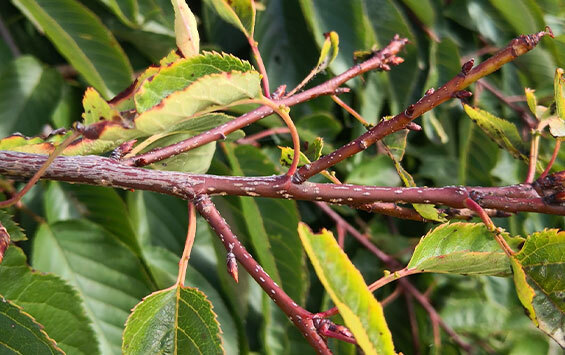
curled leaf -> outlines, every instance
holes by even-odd
[[[332,31],[324,34],[325,40],[323,44],[318,62],[316,66],[316,72],[324,71],[333,61],[337,57],[339,50],[339,37],[337,33]]]

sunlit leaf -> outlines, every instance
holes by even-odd
[[[381,305],[374,297],[365,283],[361,274],[351,262],[337,243],[331,232],[324,229],[320,234],[313,234],[309,227],[301,223],[298,230],[304,247],[315,270],[322,284],[336,305],[348,328],[354,335],[357,343],[366,354],[395,354],[391,334],[386,323]]]
[[[52,274],[43,274],[32,270],[26,263],[26,257],[21,249],[13,246],[8,249],[4,260],[0,266],[0,293],[7,299],[21,307],[38,322],[40,322],[44,329],[63,351],[69,354],[83,354],[87,355],[99,353],[97,340],[91,327],[91,323],[84,311],[83,302],[75,290],[60,278]]]
[[[535,95],[535,90],[529,88],[525,88],[525,94],[527,101],[528,106],[531,112],[535,115],[537,115],[537,99]]]
[[[333,61],[337,56],[339,52],[339,35],[334,31],[325,34],[325,40],[322,46],[319,59],[315,70],[318,72],[325,70]]]
[[[510,276],[512,272],[509,259],[494,238],[493,234],[483,224],[469,223],[452,223],[439,226],[427,233],[421,240],[417,246],[407,267],[411,269],[417,269],[427,272],[505,276]],[[506,233],[505,237],[511,246],[516,247],[524,240],[520,238],[511,238]]]
[[[543,231],[535,233],[529,236],[519,253],[512,257],[512,266],[514,274],[514,279],[518,295],[529,316],[537,327],[549,335],[564,348],[565,346],[565,280],[562,276],[565,252],[565,232],[554,229],[547,229]]]
[[[142,302],[137,305],[128,319],[123,337],[122,350],[124,354],[153,354],[160,353],[205,354],[224,354],[220,337],[221,331],[211,304],[203,293],[196,289],[176,286],[169,289],[158,291],[146,297]]]

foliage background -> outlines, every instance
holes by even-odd
[[[268,0],[259,15],[255,34],[273,87],[285,84],[292,88],[315,66],[324,32],[334,30],[340,35],[340,53],[326,74],[316,77],[315,84],[353,65],[352,51],[385,45],[396,32],[412,42],[401,55],[406,62],[387,73],[372,73],[350,82],[353,92],[342,97],[372,123],[384,116],[397,113],[431,87],[437,87],[458,73],[463,58],[475,57],[476,63],[517,35],[536,32],[550,24],[557,38],[543,41],[539,47],[486,79],[508,97],[522,96],[524,87],[534,88],[541,103],[551,102],[554,67],[565,66],[565,6],[563,1],[503,0],[490,1],[390,0]],[[104,188],[41,182],[24,200],[25,208],[11,210],[30,240],[19,242],[33,268],[58,275],[75,288],[64,291],[70,300],[62,305],[69,308],[84,335],[75,345],[70,339],[67,353],[95,353],[95,337],[102,353],[120,353],[122,327],[130,310],[143,296],[174,283],[177,263],[186,236],[187,215],[185,202],[146,192],[116,191]],[[30,136],[52,127],[68,127],[81,116],[81,97],[87,86],[94,86],[109,98],[129,86],[135,74],[157,61],[175,47],[172,6],[168,0],[81,1],[71,0],[43,0],[35,2],[54,11],[54,17],[79,44],[79,51],[67,53],[56,38],[46,38],[23,10],[30,0],[1,1],[0,16],[6,32],[0,44],[0,137],[17,131]],[[557,352],[556,345],[531,325],[517,299],[510,278],[423,275],[411,279],[421,290],[429,290],[430,298],[447,324],[471,342],[479,353],[538,354]],[[251,279],[242,274],[237,286],[226,276],[223,250],[201,220],[186,283],[201,289],[212,302],[222,328],[226,353],[308,353],[313,351]],[[527,167],[502,151],[466,117],[457,101],[447,103],[422,117],[423,132],[410,134],[404,165],[420,185],[506,185],[522,181]],[[332,226],[332,221],[312,204],[277,200],[257,199],[261,220],[253,220],[241,210],[242,198],[216,198],[216,202],[245,242],[260,222],[270,238],[271,250],[285,291],[312,311],[326,309],[330,302],[305,259],[295,228],[301,219],[315,228]],[[305,142],[323,136],[326,152],[358,136],[365,129],[326,97],[292,108],[292,115]],[[335,208],[382,249],[406,263],[416,242],[431,226],[370,215],[345,208]],[[241,145],[217,150],[209,173],[232,174],[240,168],[244,175],[267,175],[280,172],[277,146],[292,144],[282,135],[261,141],[261,148]],[[219,19],[212,9],[200,1],[186,1],[199,18],[203,49],[223,51],[249,59],[248,42],[239,31]],[[390,160],[374,147],[336,166],[337,175],[344,181],[357,184],[395,186],[401,183]],[[398,352],[416,353],[408,321],[406,299],[399,298],[384,309]],[[564,217],[523,214],[495,221],[514,235],[524,235],[549,227],[564,229]],[[369,252],[349,239],[345,250],[368,282],[381,277],[383,269]],[[475,85],[473,103],[523,127],[520,117],[487,91]],[[427,314],[415,305],[420,353],[435,352]],[[266,119],[245,130],[248,135],[280,124],[278,119]],[[441,354],[461,352],[443,333]],[[99,77],[70,64],[86,60],[95,68]],[[353,346],[334,343],[336,353],[355,353]],[[381,301],[394,290],[394,285],[382,288],[376,295]],[[550,140],[542,140],[541,157],[551,155]],[[555,168],[564,170],[565,152],[561,151]]]

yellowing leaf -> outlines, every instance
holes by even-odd
[[[316,72],[324,71],[333,61],[337,57],[339,50],[339,37],[337,33],[333,31],[325,34],[325,40],[323,44],[318,62],[316,66]]]
[[[563,347],[565,347],[565,278],[563,277],[565,261],[565,232],[554,229],[547,229],[543,231],[535,233],[529,236],[519,253],[512,257],[512,264],[516,289],[520,300],[534,324],[550,336]]]
[[[523,152],[527,151],[527,148],[521,138],[515,125],[510,122],[495,116],[488,112],[465,104],[464,109],[469,116],[490,138],[502,148],[506,150],[516,158],[528,161],[529,159]]]
[[[301,223],[298,229],[301,240],[311,262],[322,284],[339,310],[341,315],[344,319],[346,325],[354,335],[358,344],[366,354],[395,354],[391,334],[386,323],[381,305],[369,290],[360,272],[355,267],[337,243],[331,232],[324,229],[320,234],[313,234],[306,224]]]
[[[172,0],[175,14],[175,28],[176,44],[186,59],[199,53],[199,43],[200,41],[198,32],[196,19],[184,0]]]
[[[536,116],[537,99],[535,95],[535,90],[529,88],[525,88],[525,94],[527,101],[528,106],[531,112]]]

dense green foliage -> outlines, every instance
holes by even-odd
[[[450,100],[417,120],[423,131],[401,132],[331,168],[342,182],[382,186],[510,185],[525,181],[530,145],[524,112],[531,116],[524,97],[524,87],[535,89],[537,117],[553,111],[554,92],[564,89],[553,81],[556,67],[565,67],[565,3],[561,0],[456,0],[263,0],[255,16],[249,16],[248,1],[234,0],[233,10],[222,0],[186,1],[198,20],[200,55],[181,59],[176,51],[174,10],[170,0],[14,0],[0,2],[0,25],[6,26],[0,44],[0,138],[18,132],[31,136],[80,121],[86,96],[84,123],[105,126],[120,111],[135,110],[135,129],[125,118],[68,154],[105,153],[127,140],[150,137],[138,151],[169,145],[229,121],[257,105],[234,106],[227,114],[206,112],[213,107],[260,96],[260,76],[250,63],[256,63],[245,34],[254,36],[266,68],[272,91],[284,84],[290,92],[314,68],[323,69],[307,87],[317,85],[354,65],[354,52],[384,47],[396,33],[411,41],[399,55],[406,61],[387,72],[371,72],[347,82],[352,92],[339,96],[373,125],[416,101],[431,87],[437,88],[461,72],[461,63],[473,56],[478,64],[519,34],[535,33],[550,24],[556,38],[542,40],[539,47],[484,79],[521,111],[498,99],[485,85],[474,84],[468,106]],[[42,181],[25,196],[22,204],[0,212],[0,220],[15,242],[9,247],[0,266],[0,301],[0,333],[0,353],[11,347],[12,353],[131,354],[166,352],[192,353],[196,343],[204,353],[310,354],[315,351],[242,267],[237,285],[226,272],[225,248],[200,216],[184,287],[174,286],[188,222],[186,202],[154,193]],[[480,220],[462,224],[416,223],[338,206],[333,208],[374,244],[401,264],[427,273],[408,279],[415,287],[425,292],[441,318],[475,353],[552,354],[561,351],[559,345],[535,326],[565,343],[565,267],[565,217],[525,212],[493,220],[506,231],[504,238],[517,253],[509,259]],[[343,317],[332,320],[349,326],[363,349],[391,352],[389,329],[396,352],[458,354],[464,351],[447,333],[441,332],[441,344],[435,344],[429,314],[408,294],[382,306],[378,303],[396,291],[392,282],[371,295],[363,286],[388,274],[387,268],[367,249],[348,236],[343,255],[329,232],[318,238],[299,221],[316,230],[336,226],[313,202],[228,196],[213,198],[221,213],[258,262],[295,302],[312,312],[323,312],[336,303]],[[262,176],[284,173],[279,147],[293,147],[287,134],[270,135],[255,146],[236,143],[244,132],[235,131],[221,144],[212,143],[156,164],[152,168],[223,175]],[[366,128],[326,96],[290,108],[304,147],[304,159],[314,160],[366,132]],[[22,151],[45,152],[39,141],[14,137],[0,142],[0,151],[23,143]],[[540,138],[539,167],[543,172],[556,140],[547,130]],[[278,117],[270,116],[244,129],[246,136],[283,125]],[[134,85],[136,91],[113,107],[105,102],[130,86],[136,77],[148,78],[160,70],[158,75]],[[413,204],[429,220],[444,221],[444,216],[431,204]],[[330,338],[329,344],[335,354],[355,354],[355,346]],[[335,58],[335,36],[330,48],[324,34],[334,30],[339,36],[339,52]],[[565,153],[562,148],[552,171],[565,170]],[[1,179],[2,190],[10,194],[17,185]],[[559,121],[550,124],[554,136],[562,135]],[[310,181],[328,182],[320,174]],[[20,324],[10,330],[10,321]]]

